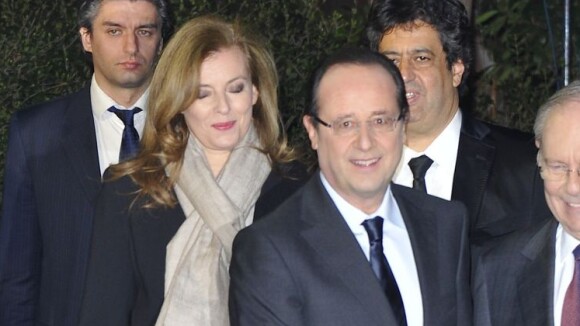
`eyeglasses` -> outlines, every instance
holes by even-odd
[[[566,179],[574,171],[580,178],[580,169],[570,169],[567,165],[559,163],[549,163],[544,160],[544,165],[538,165],[542,176],[544,180],[551,181],[562,181]]]
[[[330,123],[328,123],[316,116],[311,114],[311,117],[316,121],[322,125],[333,130],[334,134],[338,136],[347,136],[354,135],[359,133],[362,122],[355,120],[351,117],[340,118]],[[400,120],[403,120],[404,116],[400,115],[397,117],[390,117],[384,114],[382,114],[373,116],[370,120],[364,121],[369,129],[376,133],[387,132],[393,131]]]

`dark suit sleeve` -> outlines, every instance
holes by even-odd
[[[131,311],[135,298],[135,282],[133,264],[133,251],[130,226],[130,218],[127,212],[133,196],[123,195],[115,186],[116,182],[111,183],[105,183],[98,200],[94,222],[93,233],[84,297],[82,304],[80,325],[84,326],[95,325],[129,325]]]
[[[298,291],[286,263],[269,238],[258,233],[251,228],[240,231],[234,241],[232,262],[230,268],[231,282],[230,286],[229,303],[230,321],[232,326],[243,325],[253,326],[258,325],[301,325],[300,314],[301,310]]]
[[[38,297],[40,278],[41,244],[36,203],[34,196],[34,191],[25,151],[20,133],[19,120],[15,117],[11,123],[5,169],[2,216],[0,218],[0,325],[33,325]]]

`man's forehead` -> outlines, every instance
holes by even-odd
[[[373,63],[366,63],[362,64],[356,63],[341,63],[329,67],[322,77],[317,91],[319,96],[326,93],[332,96],[339,92],[340,95],[345,95],[345,93],[356,93],[365,85],[369,85],[369,88],[374,88],[379,85],[385,85],[385,92],[389,89],[394,89],[394,82],[393,78],[385,68]]]
[[[556,106],[555,106],[549,114],[546,120],[542,137],[543,144],[547,141],[554,140],[559,143],[563,139],[578,139],[578,144],[580,144],[580,101],[576,100],[568,100]]]
[[[352,111],[350,109],[346,111],[342,110],[347,108],[343,106],[343,101],[356,102],[364,108],[367,100],[372,107],[368,107],[365,113],[378,112],[390,113],[391,109],[398,109],[396,98],[396,87],[393,78],[385,68],[377,64],[340,64],[329,68],[322,78],[318,90],[319,109],[322,111],[326,110],[333,111],[333,113],[342,115],[353,114],[358,115],[358,110]],[[382,104],[376,105],[377,102]]]
[[[435,45],[442,48],[443,45],[439,31],[434,26],[422,21],[415,21],[397,25],[385,31],[379,43],[380,50],[385,50],[381,48],[385,46],[386,40],[390,40],[389,46],[396,48],[401,38],[405,38],[406,41],[417,41],[421,40],[424,42],[429,41],[430,45],[436,44]],[[425,47],[426,45],[417,44],[418,47]]]
[[[153,8],[154,8],[156,13],[157,13],[158,9],[157,5],[154,1],[150,0],[102,0],[98,8],[97,15],[98,16],[103,10],[107,10],[112,6],[118,5],[121,4],[126,3],[134,5],[138,5],[140,6],[144,4],[149,5]]]
[[[105,3],[114,2],[147,2],[152,4],[155,5],[155,1],[151,0],[102,0],[101,3],[101,5]]]
[[[120,24],[127,21],[126,11],[118,9],[123,7],[116,6],[124,2],[138,5],[138,7],[134,7],[135,13],[131,15],[134,19],[144,20],[139,24],[145,24],[158,23],[161,18],[159,16],[158,9],[152,1],[146,0],[104,0],[98,10],[95,16],[95,21],[98,21],[111,23],[111,22]],[[150,8],[146,7],[150,6]]]
[[[409,32],[423,27],[430,28],[436,31],[436,29],[434,25],[430,24],[429,23],[419,19],[411,21],[400,24],[395,25],[385,31],[384,35],[391,33],[392,33],[392,31],[396,29]]]

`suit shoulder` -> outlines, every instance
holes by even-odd
[[[537,224],[525,229],[517,231],[489,241],[475,251],[480,252],[482,256],[488,258],[510,256],[515,253],[519,253],[531,245],[543,243],[540,241],[535,241],[535,239],[544,239],[549,238],[551,234],[555,232],[557,224],[553,218],[542,223]]]
[[[535,170],[537,150],[533,134],[526,132],[497,125],[470,118],[466,118],[462,127],[461,136],[468,140],[491,147],[495,151],[494,160],[501,162],[501,166],[505,166],[508,171],[511,167],[521,169],[523,162],[530,171]]]
[[[127,175],[117,178],[112,178],[110,171],[110,167],[105,170],[103,177],[103,188],[110,190],[120,191],[125,192],[134,192],[139,190],[139,186],[133,181],[131,177]]]
[[[37,123],[41,123],[45,124],[56,117],[59,118],[69,106],[73,103],[84,101],[90,104],[90,92],[89,88],[83,88],[82,90],[45,102],[40,103],[29,106],[17,111],[13,115],[13,120],[18,120],[21,125],[24,125]]]
[[[464,204],[458,201],[450,201],[424,193],[414,189],[399,185],[393,184],[392,191],[401,212],[408,214],[408,217],[423,224],[428,219],[436,225],[447,227],[445,228],[458,229],[467,228],[469,224],[467,210]]]
[[[296,181],[303,183],[310,177],[311,173],[308,169],[306,165],[301,162],[297,160],[288,162],[275,164],[274,163],[272,173],[282,179]]]
[[[299,221],[302,214],[302,203],[304,196],[304,187],[301,187],[292,194],[282,203],[270,212],[258,220],[256,220],[248,228],[256,232],[263,232],[269,234],[286,234],[290,232],[290,230],[294,229]]]
[[[493,137],[500,141],[504,141],[510,143],[528,145],[526,146],[534,147],[534,136],[532,133],[526,132],[519,130],[505,127],[488,123],[491,133]]]
[[[103,177],[103,182],[100,194],[100,200],[110,203],[116,203],[122,206],[130,207],[137,196],[137,192],[139,191],[139,186],[128,176],[124,176],[120,178],[114,179],[111,178],[109,173],[107,173],[108,169],[107,169]]]
[[[534,143],[534,134],[520,130],[502,126],[476,119],[472,119],[468,118],[465,122],[467,126],[464,131],[468,129],[467,134],[474,135],[480,134],[485,135],[484,139],[494,141],[494,145],[499,146],[508,146],[512,147],[517,146],[527,148],[535,148]]]
[[[104,181],[100,193],[97,205],[97,214],[118,214],[124,217],[128,217],[133,222],[138,221],[141,225],[156,225],[163,229],[158,229],[159,235],[172,236],[177,230],[185,218],[183,211],[178,203],[172,206],[164,206],[144,207],[152,199],[148,196],[139,196],[140,186],[134,182],[130,176],[124,176],[117,179],[111,179],[105,171]],[[145,220],[145,224],[141,223]]]
[[[309,177],[309,175],[304,165],[297,162],[290,162],[292,163],[277,164],[273,166],[270,174],[263,185],[261,191],[260,196],[256,202],[254,216],[257,221],[270,213],[306,183]]]
[[[424,205],[422,206],[439,208],[448,210],[460,212],[466,212],[466,208],[464,204],[458,201],[453,200],[451,201],[440,198],[435,196],[429,195],[421,191],[416,190],[408,187],[396,184],[391,184],[391,188],[396,198],[405,198],[410,201],[416,204],[420,203]]]

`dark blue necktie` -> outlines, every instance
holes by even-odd
[[[386,295],[397,320],[399,325],[407,325],[405,310],[400,292],[392,271],[384,254],[382,242],[383,238],[383,218],[376,216],[375,218],[365,220],[362,224],[368,234],[370,245],[370,265]]]
[[[428,156],[424,155],[411,159],[408,164],[410,168],[413,175],[413,188],[418,189],[426,193],[427,191],[425,181],[425,176],[427,171],[433,162]]]
[[[138,152],[139,146],[139,135],[137,131],[134,126],[134,114],[143,111],[137,107],[131,110],[120,110],[113,106],[107,110],[113,113],[123,122],[125,126],[123,131],[122,138],[121,147],[119,157],[119,162],[123,161],[134,156]]]

